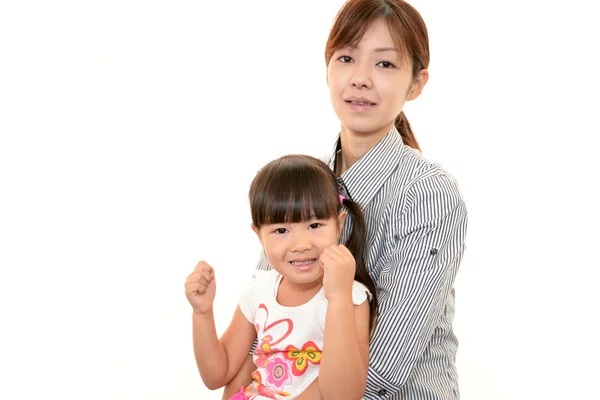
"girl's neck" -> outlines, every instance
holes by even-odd
[[[393,125],[393,120],[392,122],[372,132],[355,132],[350,130],[343,126],[341,128],[341,132],[340,137],[342,150],[340,159],[337,161],[341,163],[337,167],[335,172],[339,176],[351,167],[380,141],[383,137],[389,133]]]
[[[277,292],[277,301],[281,306],[292,307],[300,306],[308,302],[318,293],[322,286],[322,278],[313,282],[301,284],[295,283],[284,277],[281,278]]]

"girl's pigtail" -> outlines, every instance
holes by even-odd
[[[373,333],[376,326],[378,307],[378,303],[375,283],[370,276],[367,270],[365,260],[366,236],[366,226],[362,212],[358,204],[347,198],[340,196],[341,203],[346,208],[351,219],[351,232],[345,245],[351,252],[355,259],[356,265],[355,280],[365,285],[372,295],[370,302],[370,318],[369,325],[371,334]]]

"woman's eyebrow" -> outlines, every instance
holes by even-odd
[[[393,51],[398,52],[398,49],[392,46],[387,46],[385,47],[376,47],[373,51],[378,53],[380,52]],[[343,48],[348,48],[354,50],[360,50],[360,46],[357,44],[350,44],[346,46]]]

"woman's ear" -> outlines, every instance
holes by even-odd
[[[408,101],[416,99],[422,92],[429,78],[429,74],[427,69],[423,69],[419,72],[418,76],[414,79],[408,94],[407,99]]]

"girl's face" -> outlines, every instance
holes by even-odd
[[[366,32],[356,47],[350,46],[336,50],[328,64],[327,75],[332,105],[342,125],[342,132],[349,131],[355,134],[374,134],[383,136],[391,129],[395,119],[400,113],[405,102],[419,96],[428,78],[427,70],[422,70],[415,80],[412,75],[412,61],[397,51],[387,26],[383,20],[376,20]]]
[[[263,225],[259,228],[253,227],[265,251],[267,258],[274,269],[295,284],[313,284],[322,280],[323,272],[319,260],[320,255],[328,247],[337,244],[345,218],[345,213],[341,213],[338,217],[334,217],[324,220],[313,219],[308,221],[296,223],[284,223]]]

